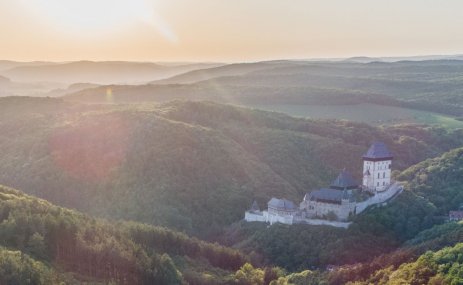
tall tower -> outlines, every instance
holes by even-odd
[[[374,142],[363,156],[363,186],[372,192],[383,191],[390,185],[391,181],[391,164],[393,158],[387,147],[384,143],[380,142]]]

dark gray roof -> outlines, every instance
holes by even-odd
[[[345,170],[342,170],[338,176],[332,183],[330,186],[330,188],[342,190],[343,189],[353,189],[358,188],[358,184],[354,179],[350,173]]]
[[[374,142],[363,156],[363,158],[370,159],[375,159],[392,158],[392,155],[385,144],[381,142]]]
[[[304,199],[307,200],[318,201],[322,202],[331,203],[341,204],[342,200],[343,199],[347,199],[351,200],[352,199],[352,195],[347,191],[335,189],[327,188],[320,188],[322,189],[312,191],[311,193],[308,193]]]
[[[329,202],[333,202],[340,203],[342,199],[343,193],[343,191],[335,189],[325,188],[320,188],[322,189],[315,190],[308,194],[308,200],[320,200]]]
[[[253,211],[260,211],[260,208],[257,202],[255,200],[252,205],[250,210]]]
[[[285,199],[281,199],[273,198],[268,202],[268,206],[270,207],[279,209],[284,210],[295,210],[297,209],[293,202]]]

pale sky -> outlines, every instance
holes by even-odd
[[[368,56],[400,56],[438,54],[463,54],[463,0],[253,0],[0,0],[0,59],[23,60],[49,60],[53,61],[72,60],[196,61],[251,61],[271,59]]]

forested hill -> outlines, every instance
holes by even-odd
[[[298,226],[276,225],[268,228],[257,224],[246,223],[235,225],[226,235],[225,241],[249,251],[257,251],[276,264],[292,271],[317,268],[325,269],[329,265],[337,265],[333,271],[307,271],[282,278],[283,284],[346,284],[461,284],[463,279],[463,223],[447,222],[446,218],[449,210],[457,210],[463,203],[462,171],[463,147],[450,151],[436,158],[427,160],[411,167],[404,171],[398,177],[405,185],[406,190],[388,206],[370,209],[353,219],[353,223],[347,230],[316,226]]]
[[[183,234],[147,225],[124,222],[110,223],[106,221],[95,219],[83,214],[53,205],[43,200],[31,197],[12,189],[0,186],[0,264],[0,284],[80,284],[87,282],[94,284],[206,284],[233,284],[234,274],[248,260],[245,256],[234,250],[190,238]]]
[[[433,159],[429,159],[418,164],[404,171],[398,178],[407,182],[407,188],[418,195],[426,197],[440,210],[440,214],[447,215],[450,210],[458,210],[463,204],[463,148],[457,148],[439,157]]]
[[[463,115],[463,102],[459,93],[462,87],[463,60],[426,60],[424,61],[378,62],[361,63],[345,62],[270,61],[266,62],[235,64],[193,71],[154,83],[135,86],[123,85],[102,86],[69,94],[68,99],[83,102],[107,102],[106,91],[111,88],[113,95],[110,99],[116,102],[159,102],[177,99],[200,100],[213,100],[217,102],[234,103],[249,105],[332,105],[348,105],[366,103],[399,106],[459,116]]]
[[[61,205],[109,218],[120,218],[167,226],[200,235],[207,235],[241,219],[254,198],[263,206],[273,195],[299,201],[307,191],[328,184],[344,166],[358,178],[361,174],[361,157],[372,141],[380,140],[388,144],[395,156],[394,169],[403,169],[427,158],[436,156],[463,143],[462,132],[422,126],[398,126],[383,128],[341,121],[319,121],[294,118],[280,114],[206,102],[177,101],[158,105],[84,105],[55,99],[5,98],[0,101],[0,183],[14,187]]]

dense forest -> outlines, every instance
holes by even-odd
[[[0,265],[0,284],[58,284],[62,281],[78,284],[85,280],[105,284],[111,280],[119,284],[203,284],[208,281],[212,284],[237,284],[235,273],[249,261],[246,256],[235,250],[198,240],[170,230],[132,222],[111,222],[93,218],[78,212],[55,206],[45,201],[25,195],[16,190],[0,186]]]
[[[0,183],[14,187],[62,206],[73,208],[110,219],[128,219],[173,228],[204,237],[213,236],[231,223],[238,221],[255,198],[262,206],[273,196],[299,201],[305,193],[330,182],[342,168],[346,168],[358,178],[361,174],[361,156],[374,140],[385,141],[395,154],[394,169],[399,170],[459,146],[463,143],[463,131],[415,125],[384,127],[376,127],[344,121],[297,119],[285,115],[213,103],[178,101],[163,104],[121,105],[84,105],[56,99],[3,98],[0,105]]]
[[[307,284],[459,284],[463,225],[445,222],[448,211],[458,209],[463,203],[461,192],[463,131],[420,125],[373,126],[345,121],[293,118],[282,114],[208,102],[177,101],[159,104],[111,105],[87,105],[60,99],[16,98],[0,98],[0,182],[53,202],[59,207],[7,187],[0,187],[0,252],[0,284],[77,284],[84,282],[99,284],[232,284],[250,285]],[[349,229],[302,225],[266,225],[240,222],[244,211],[255,198],[263,207],[271,196],[284,197],[299,201],[305,193],[329,183],[344,166],[359,180],[362,154],[373,140],[385,141],[394,154],[394,177],[404,184],[406,191],[387,206],[372,208],[353,219]],[[218,242],[222,245],[202,241],[187,234]],[[28,275],[27,281],[17,278]]]

